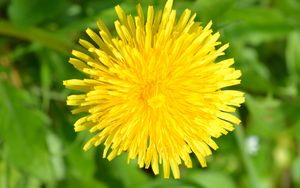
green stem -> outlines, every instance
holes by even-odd
[[[9,167],[6,160],[5,155],[5,151],[3,151],[2,156],[3,156],[2,159],[2,168],[4,168],[0,170],[5,173],[0,177],[1,178],[0,181],[1,179],[0,183],[1,182],[0,186],[4,188],[9,188],[9,176],[10,172]]]
[[[40,43],[48,47],[59,51],[65,53],[69,53],[70,51],[74,46],[70,41],[65,40],[61,38],[57,34],[51,33],[48,31],[34,27],[29,28],[25,27],[20,27],[16,26],[5,20],[0,20],[0,35],[5,35],[19,38],[23,39]]]
[[[239,151],[241,155],[243,164],[247,172],[250,179],[250,183],[251,183],[250,187],[252,188],[256,188],[261,187],[254,165],[245,148],[245,138],[242,126],[237,126],[235,131],[234,132],[235,138],[238,144]]]

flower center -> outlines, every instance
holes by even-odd
[[[161,86],[162,88],[161,84],[154,82],[148,82],[148,83],[143,86],[145,87],[142,87],[141,97],[144,102],[149,106],[155,109],[156,108],[160,108],[165,102],[165,95],[160,91],[162,91]]]
[[[147,101],[148,105],[152,107],[153,108],[158,108],[162,106],[164,104],[165,100],[165,96],[163,94],[159,94],[159,95],[154,96],[148,99]]]

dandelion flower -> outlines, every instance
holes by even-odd
[[[83,117],[77,120],[74,125],[76,131],[89,130],[93,136],[84,146],[84,150],[103,144],[105,148],[103,153],[103,157],[111,160],[125,151],[128,155],[128,162],[135,158],[140,168],[152,168],[155,175],[159,174],[159,166],[162,165],[164,177],[168,178],[171,171],[175,179],[180,178],[179,165],[183,163],[189,168],[193,167],[190,154],[194,153],[203,168],[206,164],[205,157],[211,154],[211,150],[216,150],[218,147],[212,138],[216,138],[234,129],[233,124],[239,124],[240,120],[232,114],[244,101],[244,94],[239,91],[222,89],[240,83],[241,72],[230,67],[234,62],[233,58],[216,62],[217,57],[224,55],[224,51],[229,45],[222,45],[218,40],[220,34],[211,32],[211,21],[204,27],[194,20],[196,16],[187,8],[177,20],[176,11],[172,9],[173,0],[168,0],[163,10],[155,12],[153,6],[148,6],[146,19],[140,5],[137,5],[137,16],[126,15],[119,5],[115,9],[119,19],[114,23],[117,36],[114,38],[102,21],[98,21],[99,32],[97,33],[90,29],[86,30],[87,35],[92,39],[92,43],[82,39],[78,42],[87,50],[83,52],[72,50],[73,57],[69,61],[75,68],[86,74],[86,79],[72,79],[63,82],[67,88],[82,91],[82,94],[70,95],[67,99],[67,105],[76,106],[72,113],[84,113]]]

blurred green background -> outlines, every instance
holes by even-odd
[[[182,180],[163,179],[161,175],[153,176],[151,170],[139,169],[135,163],[126,164],[126,155],[121,156],[111,162],[101,158],[102,146],[83,153],[82,146],[89,137],[88,133],[75,134],[72,126],[78,116],[71,115],[70,110],[65,104],[66,96],[74,91],[66,90],[62,85],[63,80],[73,78],[83,78],[83,74],[74,69],[68,62],[72,48],[79,49],[76,41],[80,38],[87,38],[83,31],[88,27],[95,29],[97,18],[103,19],[109,28],[113,30],[113,22],[116,18],[113,7],[119,3],[127,12],[134,13],[136,5],[139,1],[145,9],[148,4],[153,4],[156,8],[162,8],[165,0],[121,0],[115,1],[89,0],[0,0],[0,187],[7,188],[63,187],[82,188],[96,187],[157,188],[169,187],[182,188],[202,187],[207,188],[250,188],[300,187],[300,24],[300,0],[176,0],[174,6],[180,13],[187,7],[198,13],[197,20],[204,24],[213,19],[214,31],[221,31],[221,41],[231,43],[226,56],[235,58],[236,62],[235,66],[243,71],[242,84],[237,88],[246,92],[246,103],[238,110],[243,123],[233,132],[216,140],[220,147],[212,156],[208,157],[208,168],[202,169],[194,158],[194,169],[181,168]]]

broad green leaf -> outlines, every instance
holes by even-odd
[[[299,27],[300,8],[300,1],[298,0],[287,0],[281,1],[283,0],[276,0],[278,1],[274,1],[274,7],[275,7],[281,10],[287,17],[289,22],[296,22],[297,25],[297,22]]]
[[[78,138],[75,142],[70,145],[67,146],[68,150],[66,150],[66,159],[68,166],[68,170],[66,179],[63,183],[63,187],[83,187],[81,188],[87,187],[91,187],[106,188],[107,186],[101,181],[96,179],[96,173],[97,165],[94,158],[95,154],[93,151],[85,152],[83,150],[81,144],[83,144],[81,142]],[[108,178],[108,176],[106,173],[106,178]]]
[[[57,187],[70,188],[75,188],[73,187],[80,188],[99,188],[109,188],[106,185],[101,182],[97,180],[92,177],[90,179],[74,178],[71,174],[69,175],[68,175],[66,180],[59,182],[59,186]]]
[[[206,188],[218,188],[222,187],[231,188],[236,188],[236,186],[234,182],[231,178],[231,177],[224,173],[216,171],[212,171],[206,170],[204,171],[197,171],[189,172],[186,177],[186,181],[187,180],[201,187]]]
[[[20,170],[13,166],[5,162],[7,161],[0,161],[0,187],[3,188],[8,188],[12,187],[19,188],[39,188],[42,183],[41,181],[25,173],[20,171]]]
[[[54,180],[53,171],[49,153],[47,146],[45,133],[46,127],[49,123],[49,121],[46,116],[42,112],[38,110],[36,100],[33,96],[30,96],[28,92],[14,87],[2,81],[0,83],[0,138],[4,144],[4,151],[7,154],[6,159],[11,165],[14,165],[21,170],[45,182],[50,182]]]
[[[183,180],[165,179],[160,178],[152,180],[151,180],[137,186],[135,187],[142,188],[195,188],[195,184],[190,183]],[[197,187],[199,187],[198,185]]]
[[[260,7],[242,8],[234,8],[227,12],[224,16],[222,21],[227,25],[224,29],[224,31],[228,37],[229,37],[233,40],[239,39],[243,39],[254,43],[258,43],[266,41],[270,41],[271,39],[278,38],[283,38],[287,33],[291,31],[296,27],[294,23],[287,22],[285,15],[281,12],[279,10]]]
[[[192,7],[188,7],[195,11],[196,11],[199,16],[199,20],[200,18],[202,23],[203,21],[207,22],[211,20],[216,21],[220,19],[222,19],[222,17],[225,13],[231,9],[235,1],[233,0],[209,0],[211,1],[196,0],[193,6]]]
[[[101,154],[96,156],[99,164],[98,175],[98,177],[104,181],[108,179],[104,177],[109,175],[110,183],[113,179],[114,181],[115,182],[109,185],[113,187],[117,186],[128,187],[126,188],[136,187],[137,185],[141,185],[146,182],[149,178],[143,170],[139,168],[135,161],[131,161],[130,164],[127,164],[127,158],[126,154],[123,154],[117,157],[111,161],[106,160],[108,159],[102,159]]]
[[[271,97],[261,98],[263,97],[255,97],[250,95],[246,95],[246,105],[250,113],[249,121],[248,125],[249,127],[249,133],[252,134],[258,135],[267,138],[271,138],[275,136],[279,133],[284,129],[284,117],[282,109],[282,106],[280,101]]]
[[[69,165],[69,170],[72,176],[75,178],[81,179],[82,181],[86,181],[86,179],[89,179],[93,177],[96,170],[96,165],[93,158],[93,153],[91,152],[84,152],[81,147],[78,143],[78,141],[68,146],[70,150],[67,150],[67,154],[66,159],[67,157],[67,162]]]

